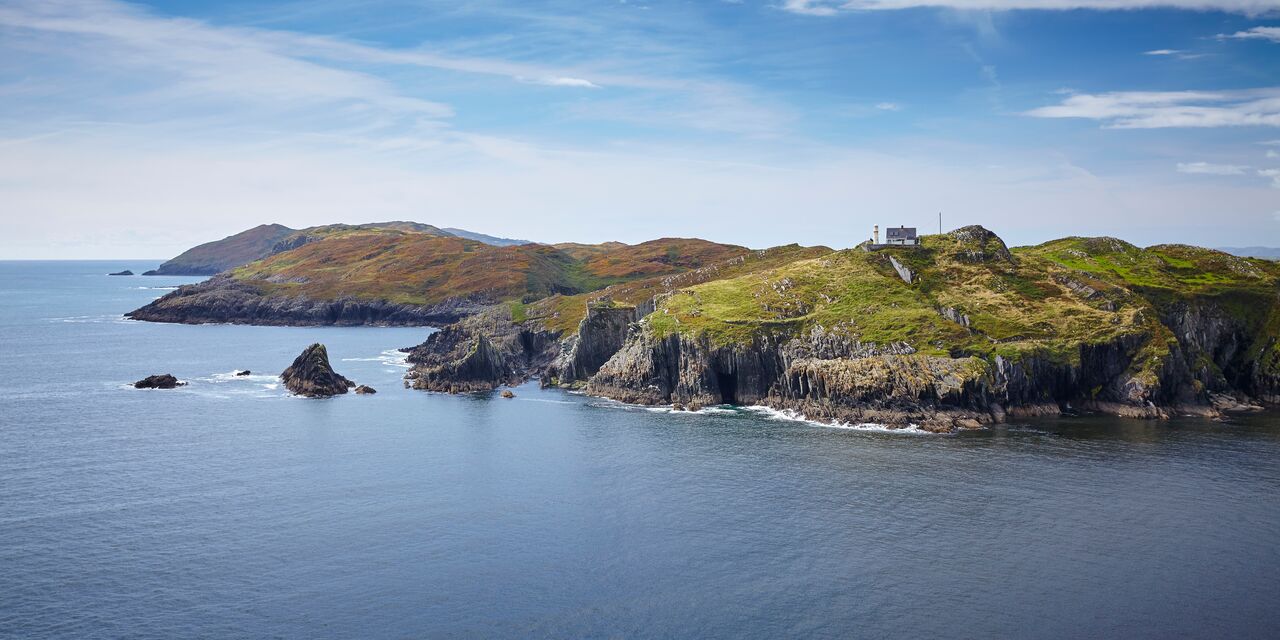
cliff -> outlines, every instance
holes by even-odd
[[[799,259],[829,253],[830,248],[790,245],[766,250],[725,252],[733,257],[710,262],[689,270],[623,282],[597,291],[571,295],[557,294],[528,303],[516,302],[494,305],[444,328],[422,344],[408,350],[413,367],[408,376],[416,388],[439,391],[480,390],[540,377],[544,385],[580,387],[621,347],[633,324],[653,309],[654,299],[679,287],[772,267]],[[632,247],[613,242],[602,245],[555,245],[558,250],[571,252],[575,260],[588,261],[596,256],[614,254],[609,268],[619,269],[618,253],[631,256],[631,273],[653,270],[644,260],[663,259],[672,252],[660,244],[672,241],[663,240]],[[462,362],[471,352],[473,345],[483,339],[498,355],[491,366],[477,369]],[[467,371],[463,385],[450,384],[450,371]]]
[[[761,404],[825,420],[919,425],[932,430],[968,428],[1018,415],[1084,410],[1139,417],[1166,417],[1176,412],[1210,415],[1257,401],[1275,402],[1277,385],[1277,269],[1271,264],[1192,247],[1164,246],[1141,249],[1113,239],[1069,239],[1011,252],[987,229],[971,227],[924,239],[924,247],[871,251],[851,250],[742,277],[709,282],[667,296],[632,331],[622,349],[591,378],[587,392],[643,404]]]

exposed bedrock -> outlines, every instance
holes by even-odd
[[[1015,416],[1044,415],[1075,409],[1132,417],[1161,418],[1177,413],[1216,415],[1218,409],[1248,406],[1210,395],[1209,390],[1187,366],[1187,357],[1177,348],[1166,359],[1160,375],[1149,380],[1135,373],[1134,364],[1149,337],[1132,335],[1109,343],[1081,345],[1078,356],[1069,361],[1033,354],[1017,358],[939,357],[916,354],[909,345],[865,346],[817,330],[802,339],[759,338],[749,345],[717,348],[704,339],[671,335],[657,339],[645,330],[636,330],[617,354],[588,383],[587,392],[631,403],[693,406],[724,403],[757,404],[796,411],[812,419],[848,422],[874,422],[897,426],[916,424],[931,430],[969,428]],[[1222,332],[1209,331],[1187,344],[1223,358],[1208,368],[1230,365],[1232,352]],[[1248,397],[1226,378],[1211,376],[1218,392],[1240,401]]]
[[[583,384],[624,345],[630,326],[653,308],[651,304],[640,307],[616,306],[609,304],[595,304],[589,306],[576,331],[559,344],[558,354],[543,374],[543,385],[577,386]]]
[[[408,361],[413,367],[405,377],[417,389],[455,393],[491,390],[503,385],[516,384],[535,375],[548,365],[553,356],[556,336],[550,332],[528,329],[511,321],[509,309],[504,306],[497,306],[433,332],[424,343],[406,350]]]
[[[348,389],[355,386],[353,382],[338,374],[331,367],[326,348],[323,344],[315,343],[306,348],[280,376],[288,390],[295,394],[308,397],[326,397],[348,393]]]
[[[452,322],[483,307],[483,302],[457,299],[426,306],[402,304],[379,300],[344,298],[333,300],[314,300],[299,296],[265,295],[253,284],[222,275],[197,284],[184,286],[126,315],[136,320],[193,324],[220,323],[267,325],[338,325],[427,326]]]

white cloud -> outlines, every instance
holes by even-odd
[[[876,109],[884,111],[899,111],[903,108],[899,104],[891,102],[882,102],[875,105]]]
[[[1280,158],[1280,152],[1273,150],[1267,150],[1264,157],[1271,159]]]
[[[1127,10],[1164,8],[1230,12],[1251,15],[1264,14],[1280,10],[1280,0],[786,0],[781,8],[794,13],[818,16],[831,16],[844,11],[873,10],[887,10],[928,7],[974,10],[1000,11],[1005,10],[1067,10],[1082,9],[1105,10]]]
[[[1273,27],[1259,26],[1243,31],[1238,31],[1233,34],[1218,34],[1217,38],[1222,39],[1264,39],[1273,42],[1280,42],[1280,27]]]
[[[798,14],[816,16],[829,16],[836,15],[842,7],[840,3],[830,2],[826,0],[785,0],[782,8],[787,11]]]
[[[1024,115],[1045,118],[1081,118],[1102,121],[1109,128],[1168,128],[1177,127],[1194,128],[1244,126],[1280,126],[1280,88],[1261,88],[1259,89],[1219,91],[1114,92],[1098,94],[1077,94],[1068,96],[1060,104],[1033,109]]]
[[[571,77],[553,76],[533,78],[521,77],[516,78],[522,82],[547,86],[560,87],[587,88],[598,89],[600,86],[586,79]]]
[[[1259,176],[1271,179],[1273,188],[1280,189],[1280,169],[1261,169],[1256,172]]]
[[[1245,166],[1217,164],[1202,162],[1192,162],[1190,163],[1177,163],[1177,171],[1181,173],[1194,174],[1221,175],[1244,175],[1250,167]]]
[[[1167,56],[1176,54],[1181,53],[1181,50],[1169,49],[1158,49],[1144,52],[1144,55],[1159,56]]]

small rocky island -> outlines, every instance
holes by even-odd
[[[134,383],[134,388],[139,389],[173,389],[180,386],[184,386],[188,383],[178,380],[175,376],[166,373],[149,376]]]
[[[305,349],[280,376],[288,390],[297,395],[316,398],[330,397],[347,393],[350,388],[354,387],[355,383],[336,373],[331,367],[325,345],[316,342]]]
[[[131,276],[136,275],[130,270],[126,269],[118,272],[109,273],[106,275],[111,276]]]

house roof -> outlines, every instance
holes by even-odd
[[[890,227],[886,229],[886,238],[913,238],[917,236],[916,228],[899,227],[895,228]]]

